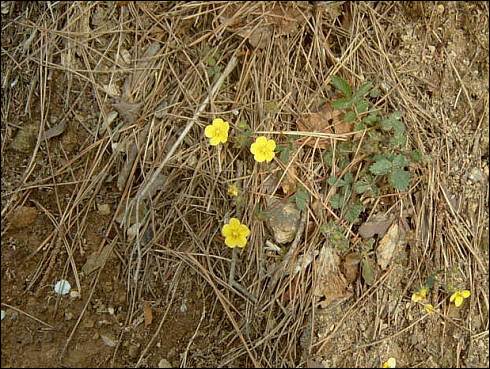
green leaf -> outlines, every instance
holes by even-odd
[[[372,112],[368,114],[362,121],[368,125],[372,125],[379,121],[380,118],[378,113],[376,112]]]
[[[352,183],[353,181],[353,174],[350,172],[349,172],[345,174],[343,178],[345,183],[346,185],[347,183],[347,185]]]
[[[362,276],[365,282],[370,286],[374,284],[375,280],[375,271],[371,261],[367,258],[363,259],[361,267],[362,271]]]
[[[355,123],[354,127],[354,131],[361,131],[367,128],[366,124],[363,122],[359,122]]]
[[[292,149],[291,145],[279,145],[277,148],[280,154],[279,159],[284,163],[288,163],[289,161],[289,156]]]
[[[327,183],[332,186],[335,186],[337,182],[337,178],[336,176],[332,176],[328,178]]]
[[[373,85],[370,81],[366,81],[368,82],[363,83],[358,90],[354,93],[353,98],[353,100],[359,100],[367,95],[372,88],[372,84]]]
[[[352,123],[356,118],[357,117],[356,112],[352,111],[349,111],[344,115],[343,120],[348,123]]]
[[[378,175],[383,175],[389,173],[392,168],[392,163],[388,160],[386,158],[382,158],[377,161],[369,167],[369,169],[373,174]]]
[[[421,153],[418,149],[414,150],[410,153],[410,155],[412,160],[417,163],[422,161],[423,157]]]
[[[380,96],[380,92],[378,88],[376,87],[371,90],[369,95],[371,96],[369,97],[375,98]]]
[[[405,131],[405,127],[404,123],[398,120],[394,120],[393,122],[392,120],[392,126],[395,132],[395,134],[403,134]]]
[[[345,215],[345,219],[349,222],[351,223],[355,223],[358,219],[360,215],[364,210],[364,206],[360,203],[353,204],[355,205],[350,206],[348,210]]]
[[[332,196],[330,200],[331,207],[334,209],[339,209],[342,207],[343,203],[343,196],[342,198],[340,194],[336,194]]]
[[[347,98],[341,98],[336,100],[331,103],[332,108],[336,109],[337,110],[346,109],[351,107],[353,102],[351,97]]]
[[[389,176],[389,181],[397,191],[406,191],[408,188],[410,184],[411,177],[409,172],[402,169],[395,169]]]
[[[368,183],[366,179],[362,178],[353,185],[353,187],[354,191],[358,194],[361,194],[371,189],[371,185]]]
[[[404,168],[404,167],[409,165],[409,163],[405,157],[405,156],[399,154],[395,156],[392,162],[394,167],[397,168]]]
[[[295,198],[295,202],[298,209],[302,211],[306,210],[308,202],[309,202],[309,194],[304,188],[300,187],[296,192],[294,196]]]
[[[333,154],[333,153],[330,149],[323,154],[323,160],[325,165],[330,168],[332,166]]]
[[[390,140],[390,145],[395,146],[400,146],[400,147],[405,145],[407,140],[405,135],[404,134],[400,134],[396,133],[395,134]]]
[[[358,113],[363,113],[368,111],[369,106],[367,101],[363,99],[359,101],[357,101],[356,100],[355,105],[357,112]]]
[[[352,90],[349,84],[343,78],[336,76],[332,76],[331,81],[331,83],[347,97],[350,98],[352,95]]]

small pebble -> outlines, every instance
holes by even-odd
[[[166,359],[161,359],[158,364],[158,367],[161,368],[172,368],[172,366],[168,360]]]

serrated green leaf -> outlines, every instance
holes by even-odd
[[[336,100],[331,103],[332,108],[337,110],[346,109],[351,107],[353,102],[351,97],[348,98],[341,98]]]
[[[353,98],[354,101],[359,100],[365,97],[369,92],[372,88],[372,82],[368,81],[364,83],[359,87],[359,89],[354,93]]]
[[[392,129],[393,127],[393,121],[387,118],[384,119],[380,121],[382,122],[380,124],[382,129],[386,131],[388,131]]]
[[[353,176],[352,172],[349,172],[345,174],[343,178],[345,182],[345,184],[351,184],[353,181]]]
[[[409,172],[402,169],[395,169],[389,176],[389,181],[397,191],[406,191],[408,188],[410,183],[411,177]]]
[[[362,271],[362,276],[365,282],[370,286],[374,284],[375,280],[375,271],[373,266],[371,262],[368,258],[364,258],[366,259],[363,259],[361,267]]]
[[[350,98],[352,95],[352,90],[349,84],[342,78],[338,76],[332,76],[331,81],[331,83],[347,97]]]
[[[345,215],[345,219],[350,223],[354,223],[358,220],[359,216],[362,212],[364,210],[364,206],[360,203],[353,204],[355,205],[350,206],[348,210]]]
[[[303,188],[299,188],[296,192],[294,196],[295,198],[295,202],[298,209],[302,211],[306,210],[308,202],[309,202],[309,193]]]
[[[379,114],[376,112],[371,112],[365,117],[364,118],[362,121],[368,125],[372,125],[379,121]]]
[[[404,167],[409,165],[409,163],[405,156],[401,154],[399,154],[395,156],[392,162],[394,167],[397,168],[404,168]]]
[[[404,123],[398,120],[393,120],[392,122],[392,126],[394,130],[395,134],[403,134],[405,131],[405,127]]]
[[[390,145],[395,146],[404,146],[406,143],[407,138],[406,137],[404,134],[399,134],[395,133],[395,134],[390,140]]]
[[[328,178],[327,183],[331,186],[335,186],[337,181],[337,177],[336,176],[332,176]]]
[[[324,163],[327,167],[331,167],[332,166],[333,154],[333,153],[330,149],[323,154],[323,159]]]
[[[288,163],[289,161],[289,157],[292,147],[291,149],[291,145],[280,145],[276,148],[279,152],[280,153],[279,158],[283,163]]]
[[[349,111],[344,115],[343,120],[348,123],[351,123],[355,120],[357,116],[355,112],[353,111]]]
[[[342,198],[340,194],[336,194],[332,196],[330,200],[331,207],[334,209],[339,209],[342,207],[343,203],[343,196]]]
[[[359,101],[357,101],[356,100],[355,105],[357,112],[358,113],[363,113],[368,111],[369,106],[367,101],[363,99]]]
[[[357,181],[353,186],[354,191],[358,194],[361,194],[369,190],[370,190],[371,186],[365,179],[360,179],[362,180]]]
[[[378,88],[376,87],[371,90],[369,95],[371,96],[369,97],[375,98],[380,96],[380,92]]]
[[[361,131],[367,128],[366,124],[362,122],[359,122],[355,123],[354,127],[354,131]]]
[[[410,154],[411,157],[414,162],[418,162],[417,163],[422,161],[423,157],[419,150],[417,149],[415,150],[413,150]]]
[[[386,158],[382,158],[370,166],[369,169],[373,174],[378,175],[383,175],[389,173],[392,168],[392,163],[388,160]]]

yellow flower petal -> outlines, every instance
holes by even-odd
[[[383,368],[396,368],[396,359],[392,357],[391,357],[384,363],[383,364]]]
[[[462,296],[458,294],[455,298],[455,306],[458,307],[463,303],[463,298]]]
[[[211,125],[207,125],[205,129],[205,136],[209,138],[214,137],[215,133],[215,127]]]
[[[457,295],[457,292],[453,293],[450,297],[450,302],[453,302]]]
[[[468,290],[464,290],[463,292],[462,290],[462,297],[464,298],[468,298],[471,294],[472,293]]]
[[[225,238],[225,243],[228,247],[232,248],[237,247],[245,247],[247,242],[247,238],[250,233],[250,231],[246,225],[241,224],[239,220],[235,218],[231,218],[229,224],[225,224],[222,229],[222,234]]]
[[[210,144],[214,146],[218,145],[220,143],[224,143],[227,141],[228,137],[229,123],[224,121],[219,118],[213,120],[211,125],[206,126],[205,131],[205,136],[210,138]]]
[[[254,158],[257,162],[261,162],[265,161],[270,162],[274,158],[275,154],[274,150],[276,147],[276,143],[272,140],[268,140],[265,136],[261,136],[256,139],[255,143],[252,144],[250,148],[251,153],[254,154]]]

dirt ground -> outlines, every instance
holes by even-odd
[[[489,184],[489,10],[487,2],[156,2],[32,2],[2,1],[1,68],[1,305],[1,367],[379,367],[392,357],[398,367],[489,367]],[[374,127],[362,130],[324,104],[342,96],[331,83],[335,74],[356,90],[368,80],[379,93],[369,95],[369,103],[383,114],[401,112],[406,141],[389,153],[407,155],[410,180],[405,189],[390,178],[377,177],[378,191],[347,194],[361,208],[352,218],[346,206],[334,206],[333,197],[348,188],[332,184],[328,177],[368,178],[368,169],[393,147],[376,137],[388,131]],[[233,216],[251,228],[246,248],[239,251],[227,248],[220,229]],[[270,163],[256,163],[248,148],[259,134],[277,140],[276,158]],[[203,131],[216,117],[230,122],[230,137],[224,145],[211,146]],[[274,220],[282,204],[295,208],[284,221],[295,220],[290,239],[279,245]],[[57,280],[68,279],[72,291],[62,296],[53,292]],[[451,299],[453,292],[471,291],[458,308]],[[324,115],[342,124],[342,130],[323,127]],[[413,297],[423,286],[429,289],[418,304]],[[347,157],[340,151],[352,143]]]

